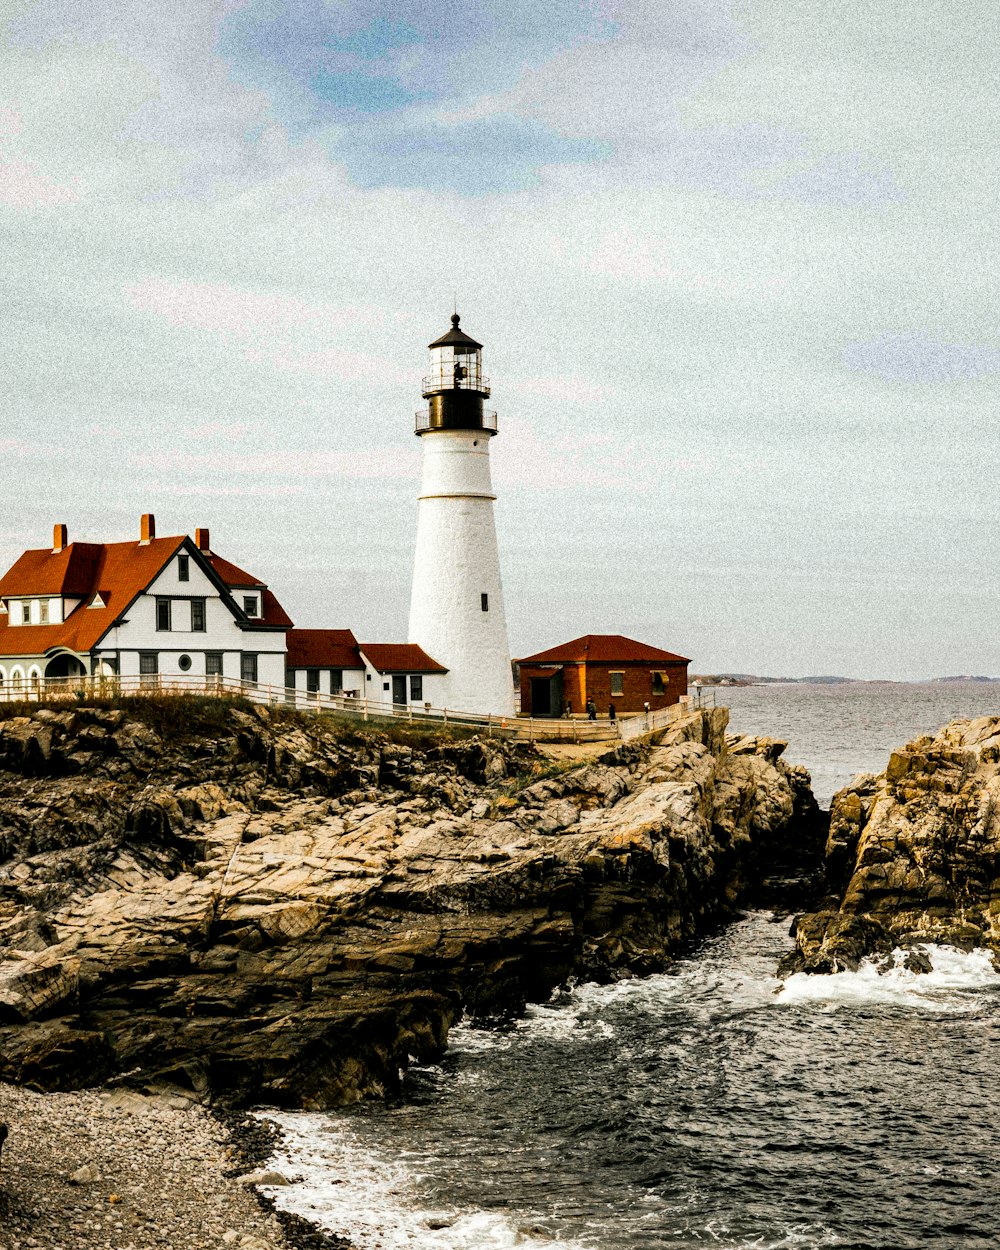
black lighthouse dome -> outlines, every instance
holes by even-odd
[[[476,430],[491,435],[496,433],[496,413],[484,411],[483,402],[490,394],[489,380],[482,375],[481,356],[482,345],[460,329],[460,316],[456,313],[451,316],[451,329],[430,344],[431,360],[431,373],[423,379],[422,396],[429,401],[427,411],[417,412],[416,431],[418,435],[437,430]]]

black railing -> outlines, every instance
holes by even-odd
[[[434,429],[442,429],[450,427],[433,424],[429,410],[424,409],[415,412],[415,432],[419,434]],[[481,423],[478,427],[495,433],[498,429],[496,411],[490,412],[483,411],[481,418]],[[460,428],[470,428],[464,426]]]
[[[478,370],[467,370],[464,376],[456,381],[452,369],[448,368],[426,376],[422,380],[422,394],[426,396],[449,390],[468,390],[476,392],[487,398],[490,393],[490,380],[479,374]]]

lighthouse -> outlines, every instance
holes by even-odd
[[[422,395],[428,406],[416,414],[416,433],[422,443],[422,478],[418,506],[417,531],[408,638],[448,669],[442,697],[444,706],[461,711],[512,715],[513,689],[493,506],[495,499],[490,476],[490,442],[497,432],[496,414],[483,408],[491,392],[481,366],[482,345],[461,330],[458,313],[451,317],[451,329],[430,344],[431,373],[423,379]]]

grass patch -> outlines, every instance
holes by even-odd
[[[334,730],[339,740],[351,744],[363,745],[374,740],[409,746],[418,749],[430,749],[443,743],[467,741],[479,737],[488,737],[487,728],[456,723],[440,724],[410,720],[404,716],[371,716],[365,721],[358,715],[326,709],[311,710],[278,705],[268,705],[269,718],[277,725],[294,724],[305,729]]]
[[[235,710],[251,714],[258,708],[265,708],[269,719],[277,728],[295,726],[309,732],[328,735],[348,745],[367,746],[377,742],[387,742],[427,751],[446,743],[466,741],[484,733],[479,727],[417,723],[391,717],[372,717],[365,722],[356,716],[326,710],[312,711],[279,704],[255,704],[241,695],[207,695],[195,693],[151,691],[147,694],[110,693],[105,697],[88,694],[81,698],[65,697],[0,703],[0,722],[17,717],[30,717],[41,709],[62,713],[91,710],[122,711],[131,719],[146,724],[166,740],[232,734],[234,727],[231,714]]]
[[[57,713],[71,713],[79,711],[123,711],[129,719],[146,724],[161,736],[167,738],[186,738],[234,731],[231,716],[233,710],[252,712],[252,703],[240,696],[212,696],[187,693],[151,693],[125,696],[113,694],[103,697],[86,696],[82,699],[67,698],[32,700],[0,703],[0,721],[21,717],[31,717],[42,708]]]

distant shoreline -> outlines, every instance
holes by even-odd
[[[1000,677],[980,675],[967,675],[910,679],[896,679],[884,678],[864,679],[840,676],[777,677],[739,673],[723,673],[719,674],[692,674],[688,685],[706,687],[746,687],[760,685],[795,685],[892,684],[896,685],[953,684],[1000,684]]]

